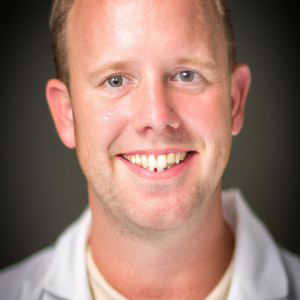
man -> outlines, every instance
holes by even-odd
[[[130,1],[88,0],[64,1],[58,0],[53,3],[51,22],[54,56],[57,78],[49,80],[46,90],[49,106],[60,138],[67,147],[76,147],[77,155],[88,184],[90,211],[85,212],[81,219],[61,236],[55,246],[4,272],[0,277],[0,299],[231,299],[300,299],[300,262],[298,258],[279,248],[274,242],[262,224],[251,213],[238,191],[221,192],[221,178],[229,158],[232,136],[239,133],[243,123],[245,102],[250,82],[250,72],[246,64],[235,64],[235,43],[228,2],[219,0]]]

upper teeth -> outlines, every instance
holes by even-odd
[[[155,169],[159,172],[163,171],[164,169],[173,167],[174,165],[179,163],[179,162],[184,160],[187,154],[187,152],[184,152],[180,153],[171,153],[164,155],[155,156],[154,154],[146,155],[139,155],[139,154],[127,156],[123,155],[124,158],[128,160],[132,163],[142,167],[142,166],[150,171],[154,171]]]

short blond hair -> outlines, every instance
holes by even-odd
[[[52,3],[50,18],[50,28],[52,40],[52,51],[56,74],[56,78],[65,83],[68,88],[69,86],[69,78],[70,80],[68,61],[68,46],[66,40],[66,35],[67,23],[70,10],[75,0],[53,0]]]
[[[69,13],[70,10],[75,0],[53,0],[51,9],[50,22],[50,28],[52,39],[52,45],[53,57],[56,73],[56,78],[62,81],[69,89],[69,84],[70,78],[68,62],[68,46],[66,40],[66,31]],[[230,67],[233,71],[234,66],[236,63],[236,40],[232,18],[230,6],[228,0],[215,0],[218,12],[222,19],[223,26],[228,46],[228,55]]]

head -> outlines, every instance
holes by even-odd
[[[99,208],[117,222],[149,230],[167,230],[186,226],[202,215],[206,218],[220,207],[221,178],[229,158],[232,135],[239,133],[243,122],[245,101],[250,81],[250,73],[247,65],[234,63],[235,45],[229,9],[226,1],[193,0],[151,1],[76,0],[62,5],[65,12],[64,17],[51,16],[52,31],[54,38],[54,54],[58,79],[49,80],[47,87],[47,98],[59,135],[67,147],[76,147],[79,161],[88,183],[90,205],[95,212]],[[160,155],[163,161],[170,153],[188,152],[184,161],[162,172],[153,172],[126,160],[123,156],[144,155]],[[54,1],[53,12],[58,11],[62,1]]]
[[[53,0],[50,21],[50,27],[52,39],[52,44],[53,56],[56,73],[56,78],[63,82],[68,88],[70,77],[68,66],[68,45],[66,42],[66,31],[70,9],[73,5],[75,0]],[[233,70],[236,63],[236,42],[231,12],[228,0],[214,0],[222,25],[227,42],[228,52],[228,57],[229,65]]]

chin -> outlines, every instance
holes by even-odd
[[[162,231],[175,229],[185,225],[193,216],[197,210],[195,207],[199,206],[201,202],[196,193],[191,192],[192,189],[187,189],[187,192],[182,191],[165,191],[152,193],[142,193],[140,196],[139,193],[134,193],[130,199],[127,199],[124,211],[128,220],[137,227],[147,230],[151,230]]]

